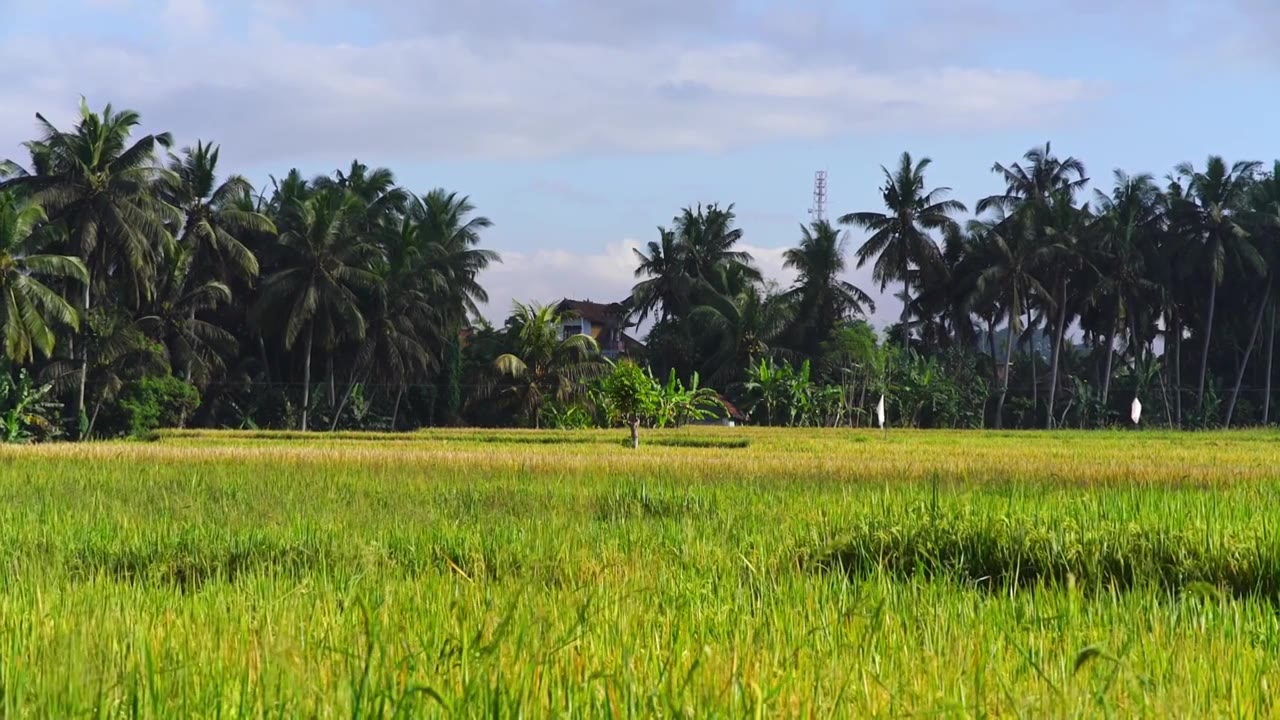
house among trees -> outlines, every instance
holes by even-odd
[[[611,359],[636,355],[645,349],[645,344],[627,334],[626,330],[637,325],[628,318],[630,314],[626,303],[600,303],[587,300],[575,300],[566,298],[557,303],[557,311],[566,318],[559,334],[561,339],[580,333],[588,335],[596,340],[603,355]]]

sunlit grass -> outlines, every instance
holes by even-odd
[[[442,712],[472,716],[862,716],[907,714],[1046,716],[1269,716],[1280,673],[1279,539],[1280,435],[1265,432],[1041,434],[809,431],[710,428],[649,433],[634,453],[616,432],[435,431],[402,435],[166,433],[153,442],[0,448],[0,716],[418,716]]]

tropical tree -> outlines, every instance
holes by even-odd
[[[975,209],[979,213],[997,210],[1007,217],[1026,205],[1043,207],[1048,205],[1051,198],[1065,194],[1069,200],[1088,183],[1084,163],[1073,157],[1059,159],[1052,152],[1051,143],[1046,143],[1043,148],[1037,147],[1026,152],[1023,157],[1025,164],[1015,163],[1007,167],[999,163],[993,165],[992,171],[1001,177],[1006,186],[1005,193],[985,198],[978,203]]]
[[[673,316],[682,316],[687,312],[691,294],[692,278],[686,273],[686,263],[682,255],[683,250],[674,231],[659,227],[660,241],[649,241],[646,253],[633,248],[638,264],[634,274],[636,278],[642,278],[632,289],[632,303],[642,324],[650,314],[658,312],[660,323]]]
[[[679,254],[684,260],[686,276],[692,280],[706,282],[710,280],[717,269],[726,265],[754,279],[760,279],[759,273],[752,265],[753,259],[749,253],[735,249],[743,236],[743,229],[735,227],[736,217],[733,204],[723,209],[715,203],[704,208],[700,205],[695,209],[686,207],[674,221],[675,230],[681,249]]]
[[[227,285],[237,280],[242,285],[250,283],[257,278],[259,271],[258,259],[241,238],[251,233],[274,234],[276,230],[270,219],[260,212],[245,209],[242,201],[253,196],[253,186],[243,176],[231,175],[219,184],[217,174],[220,150],[218,146],[198,142],[194,148],[183,148],[181,156],[171,156],[169,183],[161,188],[166,201],[182,212],[181,230],[178,243],[191,258],[198,280],[215,280]]]
[[[511,382],[505,391],[515,397],[519,412],[539,427],[541,412],[549,400],[564,404],[573,400],[585,393],[586,380],[599,376],[605,367],[599,360],[599,346],[593,337],[582,333],[566,334],[563,330],[567,316],[559,312],[557,305],[525,304],[514,301],[513,313],[515,352],[502,354],[494,362],[495,370]]]
[[[65,224],[68,231],[66,254],[81,258],[90,272],[91,282],[84,284],[78,310],[83,316],[111,283],[113,299],[138,307],[151,290],[153,271],[172,239],[170,228],[180,223],[179,213],[155,191],[159,180],[169,180],[167,173],[156,161],[156,149],[171,146],[169,133],[148,134],[130,142],[141,119],[134,110],[115,111],[109,103],[101,113],[92,112],[82,98],[78,124],[70,131],[61,131],[37,112],[36,116],[43,137],[26,145],[32,158],[30,171],[10,163],[10,178],[0,183],[0,190],[12,188],[31,197],[53,219]],[[83,414],[88,361],[85,338],[81,336],[78,351],[79,376],[73,410],[78,417]]]
[[[1204,284],[1208,294],[1196,397],[1197,408],[1203,410],[1205,383],[1213,333],[1218,290],[1230,268],[1245,277],[1261,275],[1265,270],[1265,261],[1248,239],[1248,233],[1238,221],[1237,214],[1242,210],[1253,176],[1260,164],[1246,161],[1237,162],[1229,168],[1220,156],[1210,156],[1203,171],[1198,171],[1189,163],[1181,163],[1175,170],[1186,183],[1186,198],[1177,203],[1174,211],[1181,226],[1199,243],[1201,263],[1205,273]]]
[[[488,294],[476,278],[492,264],[501,262],[500,254],[478,247],[482,232],[493,224],[486,216],[472,216],[476,208],[468,197],[437,188],[421,198],[411,202],[408,217],[416,224],[428,288],[433,295],[443,331],[456,334],[459,325],[467,316],[476,317],[480,315],[478,304],[489,302]]]
[[[1088,262],[1088,247],[1093,229],[1093,217],[1088,206],[1076,208],[1068,192],[1058,192],[1047,206],[1045,231],[1048,263],[1045,275],[1050,291],[1048,306],[1053,314],[1052,343],[1050,366],[1050,382],[1046,402],[1048,426],[1052,428],[1055,422],[1055,404],[1060,383],[1060,370],[1068,323],[1078,308],[1073,308],[1080,293],[1073,293],[1072,283],[1083,279],[1081,274]]]
[[[280,338],[284,350],[292,350],[301,338],[303,358],[303,391],[301,429],[307,431],[310,403],[311,369],[315,345],[331,353],[342,341],[362,339],[365,333],[366,321],[360,310],[360,291],[373,291],[378,286],[378,277],[370,268],[378,249],[350,227],[350,222],[363,208],[359,200],[350,195],[332,190],[318,192],[304,200],[294,199],[284,210],[288,228],[280,235],[280,245],[284,253],[281,268],[264,280],[259,300],[251,311],[250,323],[261,333]]]
[[[201,314],[212,312],[232,302],[232,294],[227,285],[216,280],[201,280],[198,275],[195,249],[181,248],[168,258],[157,278],[156,289],[137,321],[138,328],[162,344],[169,366],[185,380],[202,389],[225,372],[227,359],[234,357],[239,345],[230,332]]]
[[[6,358],[15,363],[32,363],[36,351],[47,358],[52,354],[59,326],[79,330],[79,316],[73,307],[54,290],[41,282],[40,277],[69,280],[82,285],[88,284],[89,276],[84,264],[77,258],[61,255],[39,253],[39,239],[33,231],[45,217],[43,210],[35,204],[18,200],[12,192],[0,192],[0,321],[3,325],[4,350]]]
[[[911,268],[938,265],[941,261],[939,247],[929,233],[935,230],[946,230],[954,225],[952,214],[966,212],[965,206],[958,201],[945,199],[951,188],[926,189],[925,172],[932,162],[928,157],[914,163],[910,153],[904,152],[895,171],[891,172],[882,166],[885,182],[881,189],[886,212],[859,212],[847,214],[838,219],[841,224],[854,225],[872,233],[856,252],[859,269],[874,259],[873,276],[883,291],[890,281],[903,282],[901,327],[903,346],[909,345],[911,335],[908,314],[911,304]]]
[[[769,292],[758,283],[740,278],[736,280],[720,281],[721,290],[707,294],[705,303],[695,308],[689,317],[695,326],[702,328],[714,349],[707,355],[707,373],[710,383],[724,387],[734,377],[762,358],[773,355],[794,315],[794,306],[785,296]],[[731,278],[736,274],[733,270],[727,268],[721,273]]]
[[[973,221],[972,231],[981,238],[983,265],[975,283],[975,296],[990,296],[1003,306],[1003,313],[1008,319],[1004,367],[994,420],[996,429],[1003,427],[1003,411],[1008,392],[1011,374],[1013,349],[1023,328],[1022,319],[1027,303],[1033,299],[1049,301],[1049,294],[1038,279],[1038,272],[1052,256],[1052,250],[1037,243],[1037,227],[1030,213],[994,221]]]
[[[798,246],[784,252],[784,267],[795,270],[797,277],[794,287],[783,296],[795,304],[801,348],[808,356],[816,355],[820,344],[827,339],[832,330],[855,315],[863,315],[868,311],[874,312],[875,302],[867,293],[840,277],[845,268],[846,235],[823,219],[801,229],[803,235]]]

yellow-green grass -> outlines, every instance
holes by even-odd
[[[314,435],[178,432],[147,442],[0,448],[0,716],[576,716],[1075,716],[1272,716],[1271,689],[1280,686],[1280,611],[1273,584],[1280,576],[1280,435],[1265,432],[1018,434],[703,428],[643,434],[639,452],[627,450],[620,432],[433,431],[406,435]]]

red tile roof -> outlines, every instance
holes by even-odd
[[[595,324],[622,327],[626,325],[626,311],[622,303],[604,303],[576,300],[565,298],[557,304],[560,312],[574,315]]]

